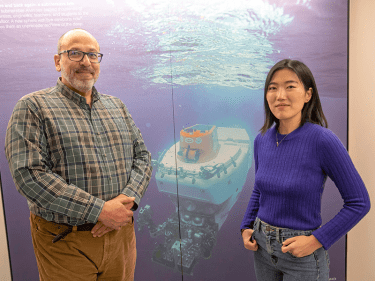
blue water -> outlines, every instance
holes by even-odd
[[[285,12],[283,8],[261,0],[253,1],[246,0],[240,1],[150,1],[144,1],[126,1],[128,5],[124,9],[125,15],[107,32],[107,36],[116,42],[120,42],[131,50],[138,49],[139,37],[142,37],[142,46],[145,53],[149,53],[153,64],[137,69],[132,73],[136,76],[147,77],[151,83],[181,85],[215,85],[231,87],[244,87],[252,89],[262,89],[266,73],[273,63],[268,55],[279,51],[268,38],[278,33],[293,21],[293,17]],[[137,21],[134,25],[128,23]],[[126,12],[129,8],[133,12]]]

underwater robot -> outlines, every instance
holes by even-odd
[[[225,221],[232,207],[237,200],[246,180],[247,174],[252,162],[252,149],[250,149],[250,139],[245,129],[239,128],[217,127],[213,125],[205,125],[197,124],[180,131],[180,141],[161,153],[157,161],[153,160],[153,164],[156,169],[156,179],[158,190],[168,195],[177,209],[164,223],[157,225],[152,220],[152,208],[148,205],[140,209],[137,221],[139,231],[148,227],[151,237],[164,235],[165,241],[154,249],[152,260],[157,263],[181,271],[181,264],[184,273],[193,274],[193,269],[200,258],[209,259],[216,242],[216,235]]]

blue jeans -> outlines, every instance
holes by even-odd
[[[253,236],[258,244],[258,250],[254,252],[254,263],[256,276],[258,281],[308,281],[312,280],[329,281],[329,259],[328,252],[322,247],[310,255],[300,258],[294,256],[288,252],[284,254],[281,250],[282,242],[289,238],[302,235],[309,236],[313,230],[305,231],[296,230],[271,226],[263,222],[257,218],[254,227],[254,232]]]

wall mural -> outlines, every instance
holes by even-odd
[[[313,72],[330,129],[346,144],[347,121],[347,23],[348,1],[304,0],[205,0],[108,0],[104,1],[58,0],[18,1],[0,0],[1,65],[0,146],[4,147],[5,130],[14,105],[19,98],[34,91],[54,86],[59,75],[54,68],[53,56],[56,52],[58,38],[65,32],[76,27],[84,28],[95,36],[104,55],[101,65],[101,73],[96,85],[99,92],[119,97],[127,106],[141,132],[152,155],[154,171],[149,187],[135,215],[138,254],[135,280],[180,280],[182,275],[184,280],[227,280],[245,278],[255,280],[252,254],[243,247],[239,229],[254,183],[253,141],[263,123],[263,88],[267,72],[274,63],[285,58],[302,60]],[[3,183],[3,196],[13,276],[13,280],[39,280],[30,234],[27,202],[16,190],[11,178],[3,149],[1,149],[0,166]],[[322,213],[324,223],[334,216],[343,204],[336,188],[329,179],[323,196]],[[331,261],[331,280],[345,280],[345,237],[329,250]]]

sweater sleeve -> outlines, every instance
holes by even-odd
[[[259,206],[260,192],[256,185],[257,184],[254,184],[254,188],[251,197],[241,225],[240,229],[245,229],[252,228],[258,212]],[[260,136],[259,134],[255,139],[254,144],[254,152],[255,170],[255,174],[257,173],[258,165],[258,144]]]
[[[368,193],[363,181],[354,166],[348,153],[338,137],[329,130],[324,130],[321,135],[318,146],[318,152],[320,159],[322,169],[332,180],[338,189],[343,199],[344,203],[343,207],[336,216],[320,228],[313,232],[313,234],[323,246],[327,250],[338,240],[357,224],[370,210],[370,201]]]

